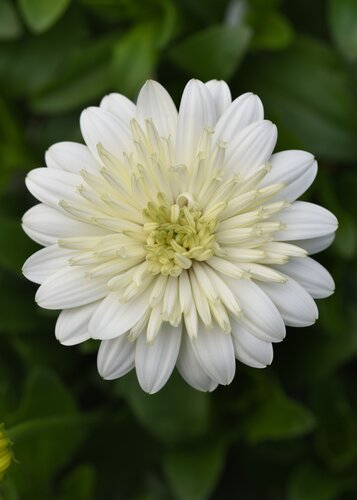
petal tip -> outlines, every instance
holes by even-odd
[[[138,379],[140,387],[141,387],[143,391],[147,393],[149,395],[153,395],[160,391],[160,389],[166,384],[160,384],[156,383],[153,381],[146,380],[142,380]]]

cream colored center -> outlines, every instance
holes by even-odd
[[[181,197],[181,203],[171,204],[162,192],[157,195],[158,203],[149,202],[143,212],[144,217],[149,221],[144,225],[144,231],[148,234],[146,242],[146,260],[149,266],[149,272],[155,275],[161,273],[165,275],[177,276],[181,274],[182,270],[190,268],[193,260],[203,261],[209,259],[214,253],[215,237],[214,233],[218,223],[216,217],[207,217],[197,208],[189,207],[187,202],[183,203]]]

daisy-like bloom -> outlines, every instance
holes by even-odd
[[[48,309],[62,309],[56,324],[56,337],[63,345],[72,345],[93,338],[102,340],[98,355],[98,371],[106,380],[121,377],[135,367],[140,386],[147,392],[155,393],[166,383],[175,366],[186,381],[197,390],[212,391],[219,384],[229,384],[234,377],[237,359],[250,366],[261,368],[273,362],[272,342],[281,342],[285,335],[285,325],[301,327],[313,324],[319,315],[313,298],[326,297],[334,291],[334,281],[323,267],[308,256],[331,245],[337,225],[336,218],[327,210],[311,203],[295,201],[311,184],[317,173],[316,161],[310,153],[295,150],[272,154],[277,138],[276,126],[264,119],[262,103],[257,96],[247,92],[232,102],[228,85],[222,81],[201,82],[192,79],[185,87],[178,112],[168,92],[157,82],[149,81],[141,88],[136,105],[121,94],[110,94],[103,99],[99,107],[91,107],[83,111],[80,122],[85,145],[68,142],[54,144],[46,153],[46,167],[30,171],[26,181],[28,189],[41,202],[24,214],[23,227],[29,236],[45,247],[27,259],[23,271],[27,278],[41,285],[36,296],[37,304]]]

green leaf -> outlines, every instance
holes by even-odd
[[[161,9],[161,18],[158,23],[158,38],[157,45],[160,49],[165,47],[179,31],[178,13],[175,5],[172,0],[156,0]]]
[[[169,453],[164,463],[164,469],[170,485],[175,496],[179,500],[203,500],[210,497],[223,469],[225,455],[223,446],[219,444],[203,445],[193,449],[192,446],[186,450],[175,450]]]
[[[279,149],[299,148],[308,150],[320,157],[331,160],[352,161],[357,160],[357,123],[355,118],[357,114],[357,101],[352,91],[347,71],[329,47],[318,41],[311,38],[300,38],[290,49],[254,58],[241,75],[242,85],[248,90],[256,92],[263,100],[267,116],[277,124],[280,138]]]
[[[6,499],[7,500],[21,500],[19,496],[18,491],[16,485],[13,480],[9,477],[7,476],[5,481],[4,482],[0,484],[0,499],[2,500]]]
[[[79,466],[69,473],[62,482],[61,487],[61,492],[56,500],[94,500],[95,476],[95,469],[92,465],[84,464]]]
[[[68,61],[74,53],[80,52],[83,57],[84,49],[82,44],[88,44],[88,31],[82,17],[76,14],[60,22],[51,30],[38,36],[27,36],[22,40],[5,44],[0,44],[0,77],[2,92],[6,95],[20,97],[34,96],[52,83],[57,81],[62,75]]]
[[[19,7],[28,26],[34,33],[41,33],[45,31],[55,24],[58,19],[63,15],[71,0],[57,0],[53,1],[49,0],[18,0]]]
[[[30,293],[33,289],[30,283],[26,283],[24,278],[18,278],[11,274],[0,270],[0,288],[7,291],[2,296],[0,303],[0,335],[10,335],[14,333],[19,333],[35,331],[43,331],[46,326],[46,323],[37,312],[37,308],[32,299]]]
[[[225,9],[227,9],[227,2],[223,1],[211,0],[181,0],[180,4],[183,4],[188,11],[183,13],[187,18],[183,20],[187,22],[191,21],[191,18],[197,18],[201,20],[206,24],[211,24],[219,22],[223,18],[225,14]]]
[[[122,36],[113,47],[113,53],[111,65],[111,71],[112,85],[114,89],[132,98],[136,96],[140,88],[152,75],[157,62],[158,55],[157,36],[157,23],[146,23],[136,26]]]
[[[34,244],[22,230],[20,221],[18,219],[10,217],[4,215],[0,215],[0,225],[2,229],[0,232],[0,267],[19,273],[21,273],[21,269],[24,262],[29,255],[38,248],[36,244]]]
[[[319,380],[322,380],[330,375],[340,367],[349,362],[356,356],[357,350],[357,338],[356,333],[357,317],[353,303],[351,310],[346,306],[345,299],[341,292],[331,297],[320,302],[319,306],[321,318],[320,325],[323,329],[322,333],[311,330],[303,333],[299,341],[292,345],[292,350],[287,352],[287,357],[294,356],[294,363],[295,369],[293,375],[295,382],[300,383],[307,381],[314,383]]]
[[[117,390],[120,395],[124,396],[138,422],[159,439],[168,443],[174,443],[195,437],[202,436],[208,429],[210,413],[209,400],[209,394],[198,392],[189,387],[177,374],[173,375],[168,383],[159,393],[152,395],[146,394],[139,386],[134,373],[117,382]]]
[[[18,38],[22,33],[22,27],[15,8],[13,4],[8,0],[0,0],[0,40],[9,40]]]
[[[352,477],[342,478],[333,476],[330,471],[326,471],[320,468],[316,465],[312,463],[305,463],[300,465],[294,470],[289,482],[287,500],[336,500],[340,498],[341,494],[355,487],[356,482]]]
[[[357,171],[353,168],[351,169],[346,169],[341,177],[339,173],[339,183],[337,187],[335,183],[333,185],[333,191],[335,194],[335,196],[343,202],[344,209],[347,210],[357,221],[357,206],[355,198],[355,194],[357,191]],[[340,188],[338,194],[336,188]]]
[[[282,2],[282,0],[250,0],[250,5],[254,7],[257,11],[263,12],[263,14],[279,7],[279,6]]]
[[[36,492],[46,492],[52,479],[71,459],[84,439],[87,425],[92,420],[77,414],[61,415],[43,418],[39,418],[24,422],[11,429],[9,434],[14,442],[14,450],[15,456],[18,461],[9,471],[9,475],[14,478],[22,495],[28,494],[30,498],[36,498]],[[31,485],[26,484],[26,477],[32,478]]]
[[[70,459],[84,438],[87,424],[91,421],[92,417],[80,415],[77,410],[75,402],[68,388],[53,374],[48,371],[39,369],[33,371],[28,380],[25,387],[23,400],[18,410],[8,417],[8,422],[13,425],[9,430],[9,435],[14,443],[14,453],[19,463],[10,469],[10,475],[14,478],[20,493],[30,498],[32,494],[41,491],[45,495],[49,482]],[[25,480],[31,476],[31,485]]]
[[[144,21],[153,20],[154,19],[158,20],[163,14],[166,15],[166,11],[175,7],[173,0],[147,0],[144,2],[140,0],[81,0],[79,2],[92,12],[98,19],[103,19],[111,25],[120,22],[124,24],[129,22],[139,24]]]
[[[245,433],[246,438],[253,444],[265,441],[294,438],[309,433],[313,428],[315,424],[315,419],[312,413],[300,403],[292,399],[285,395],[277,380],[272,377],[263,377],[258,374],[253,374],[256,384],[253,390],[255,390],[256,401],[252,406],[245,416],[242,423]]]
[[[108,91],[109,83],[109,75],[107,65],[94,67],[94,68],[82,76],[45,93],[32,101],[31,106],[35,112],[54,114],[61,114],[72,110],[89,103],[95,101],[101,96]]]
[[[245,26],[234,26],[219,25],[215,26],[211,26],[202,31],[197,32],[172,48],[170,52],[171,59],[189,75],[204,80],[215,79],[229,79],[238,67],[247,50],[251,36],[251,32],[249,28]],[[209,64],[207,64],[207,58],[209,58]]]
[[[21,142],[21,130],[13,111],[8,103],[4,99],[0,99],[0,135],[1,139],[0,143],[5,142],[14,143],[15,146],[19,147],[19,143]]]
[[[338,47],[345,58],[352,62],[357,61],[357,2],[354,0],[329,0],[328,19],[331,31],[334,39]]]
[[[251,442],[255,443],[267,440],[271,440],[293,438],[308,433],[313,429],[315,421],[312,415],[304,406],[297,402],[286,398],[274,396],[265,403],[251,415],[250,421],[246,423],[245,428],[247,437]]]
[[[339,226],[334,243],[334,247],[335,251],[339,253],[343,258],[351,258],[356,255],[357,247],[357,231],[356,220],[347,212],[338,214]]]
[[[319,425],[317,429],[315,441],[318,454],[327,462],[329,467],[336,469],[342,470],[353,464],[357,459],[357,424],[356,415],[346,395],[346,392],[342,383],[335,376],[333,379],[325,380],[320,384],[314,386],[312,393],[312,400],[315,412],[319,420]]]
[[[254,35],[252,41],[252,48],[259,49],[273,50],[286,48],[293,40],[294,34],[292,26],[287,18],[279,13],[273,11],[262,17],[259,11],[254,18],[258,20],[257,27],[253,23]]]
[[[15,170],[22,170],[26,169],[31,161],[30,156],[31,156],[24,144],[21,126],[18,121],[13,107],[3,99],[0,99],[0,155],[1,159],[0,178],[0,193],[6,191],[7,187],[7,182]]]
[[[31,102],[31,106],[36,112],[45,113],[53,115],[62,114],[100,99],[111,87],[111,81],[109,71],[109,63],[112,51],[112,47],[118,38],[117,35],[109,35],[98,39],[91,43],[86,44],[86,48],[85,53],[75,51],[68,56],[65,67],[61,75],[40,92]]]
[[[357,248],[357,233],[356,218],[353,213],[355,207],[348,207],[344,205],[348,202],[349,196],[345,195],[346,191],[344,191],[344,196],[340,197],[336,191],[336,179],[329,172],[327,168],[319,170],[319,181],[315,186],[319,196],[322,205],[327,207],[334,213],[338,220],[339,225],[333,245],[333,250],[345,259],[350,259],[355,255]],[[353,189],[354,185],[352,180],[352,185],[349,186],[349,190]],[[341,175],[339,182],[343,179]]]
[[[34,291],[34,286],[22,277],[18,277],[11,272],[0,269],[0,286],[4,289],[6,289],[6,293],[3,293],[0,302],[0,335],[10,335],[16,333],[21,333],[28,334],[34,332],[42,332],[48,328],[48,324],[45,320],[45,317],[38,314],[38,308],[34,303],[32,295]],[[0,358],[3,353],[0,352]],[[15,339],[15,337],[10,338]]]
[[[43,369],[36,369],[30,375],[26,383],[24,390],[24,396],[20,406],[17,410],[8,420],[12,425],[20,424],[24,421],[39,417],[43,418],[46,417],[59,415],[66,415],[76,413],[76,406],[72,396],[66,386],[52,373]]]

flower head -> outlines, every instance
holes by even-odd
[[[103,99],[99,107],[88,108],[81,114],[81,129],[86,145],[67,142],[55,144],[46,153],[47,168],[32,170],[27,177],[28,190],[41,202],[24,215],[23,226],[28,235],[45,247],[27,260],[22,271],[30,280],[41,284],[36,296],[39,306],[50,309],[62,309],[56,325],[56,338],[65,345],[73,345],[91,338],[102,339],[98,357],[98,370],[105,379],[121,377],[135,366],[140,386],[149,393],[157,392],[167,381],[176,365],[183,378],[196,389],[210,392],[219,384],[230,384],[235,374],[235,358],[248,365],[261,368],[271,363],[273,355],[272,343],[281,341],[285,335],[285,325],[306,326],[315,322],[318,312],[313,298],[325,297],[333,293],[333,280],[323,267],[307,256],[325,249],[333,240],[338,221],[329,211],[311,203],[295,201],[311,184],[318,171],[313,155],[303,151],[286,151],[273,154],[277,136],[276,127],[264,118],[261,100],[249,92],[232,101],[228,86],[222,81],[201,82],[192,79],[185,88],[178,113],[168,93],[158,82],[148,81],[140,91],[136,105],[122,95],[110,94]]]

